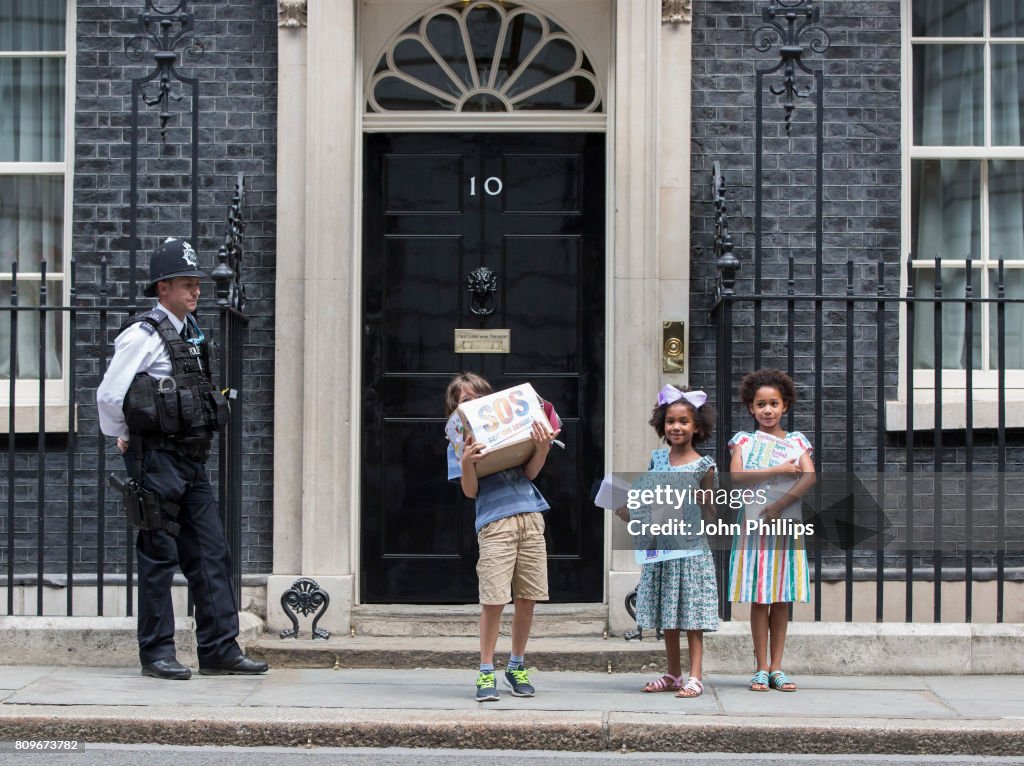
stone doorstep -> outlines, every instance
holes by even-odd
[[[478,635],[480,609],[478,605],[357,605],[352,607],[351,618],[352,630],[356,636],[402,637],[463,637],[472,638]],[[590,637],[603,635],[607,624],[607,606],[600,604],[545,604],[535,612],[531,635],[537,637],[564,637],[569,636]],[[503,634],[510,634],[513,609],[509,605],[502,615],[501,629]]]
[[[792,623],[788,631],[786,666],[791,673],[872,675],[877,674],[1024,674],[1024,658],[1018,650],[1024,638],[1024,625],[829,623]],[[475,666],[480,655],[477,637],[406,637],[338,636],[325,641],[308,639],[308,630],[302,638],[282,640],[267,634],[249,648],[252,654],[278,667],[351,668],[462,668]],[[619,637],[531,637],[527,653],[528,665],[548,670],[607,672],[642,672],[664,666],[664,644],[647,630],[643,640],[626,641]],[[748,623],[730,622],[705,637],[704,666],[708,672],[733,673],[751,666],[752,652]],[[497,659],[503,662],[510,647],[507,634],[499,637]]]
[[[24,739],[73,740],[84,742],[155,743],[169,745],[316,747],[389,747],[400,741],[403,747],[601,752],[693,752],[1013,756],[1024,752],[1024,730],[1015,721],[875,721],[823,719],[766,719],[748,717],[658,716],[618,713],[571,713],[503,711],[501,716],[475,711],[465,713],[405,711],[303,709],[298,717],[289,709],[133,708],[127,716],[123,708],[34,707],[29,715],[15,706],[0,706],[0,742]]]
[[[1024,625],[888,623],[790,623],[786,651],[786,667],[791,673],[872,675],[877,674],[1024,674]],[[369,636],[337,636],[325,641],[309,639],[309,623],[300,623],[301,638],[283,640],[265,632],[260,618],[242,612],[240,641],[249,653],[278,667],[408,668],[466,668],[478,663],[478,641],[475,637]],[[138,662],[134,618],[36,617],[0,617],[0,655],[7,664],[69,665],[129,668]],[[528,664],[542,669],[611,672],[642,672],[663,667],[665,646],[646,630],[643,641],[625,641],[619,636],[532,637],[528,649]],[[748,623],[728,622],[705,638],[704,666],[708,672],[733,673],[750,668],[752,655]],[[190,618],[178,621],[176,639],[181,661],[195,664],[194,625]],[[508,656],[508,635],[501,635],[498,644],[498,661]]]
[[[139,660],[135,617],[117,617],[15,616],[0,618],[0,656],[6,664],[19,665],[121,667],[136,666]],[[198,664],[195,645],[195,628],[193,618],[180,618],[175,620],[175,641],[178,660],[193,667]],[[263,621],[249,612],[240,612],[239,617],[240,626],[239,641],[243,648],[256,642],[264,633]]]

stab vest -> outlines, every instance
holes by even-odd
[[[212,436],[227,422],[229,410],[226,398],[212,383],[209,374],[208,346],[206,342],[195,344],[182,339],[167,315],[162,311],[155,309],[129,318],[121,328],[121,333],[133,324],[145,323],[160,335],[171,357],[172,373],[169,377],[157,380],[146,373],[138,373],[129,388],[123,404],[126,422],[131,433],[146,436],[163,436],[180,443],[192,445],[212,440]]]

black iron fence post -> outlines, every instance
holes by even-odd
[[[218,262],[211,275],[215,282],[222,340],[221,377],[231,406],[228,426],[220,433],[219,448],[219,500],[232,561],[236,603],[241,603],[241,561],[242,557],[241,536],[242,496],[241,488],[243,423],[242,419],[243,369],[243,331],[248,319],[245,313],[245,292],[242,278],[243,238],[245,223],[243,211],[244,199],[244,179],[240,173],[237,178],[234,196],[228,210],[227,227],[223,244],[219,247]]]

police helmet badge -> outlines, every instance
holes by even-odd
[[[185,241],[182,241],[183,252],[182,259],[189,267],[196,268],[198,265],[197,257],[195,252],[189,242]]]

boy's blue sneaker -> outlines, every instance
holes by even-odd
[[[480,671],[476,683],[476,699],[478,702],[499,700],[500,696],[496,686],[496,681],[494,672],[488,672]]]
[[[506,684],[511,690],[512,695],[518,697],[532,697],[535,693],[535,688],[530,684],[527,670],[524,668],[505,669],[504,676]]]

